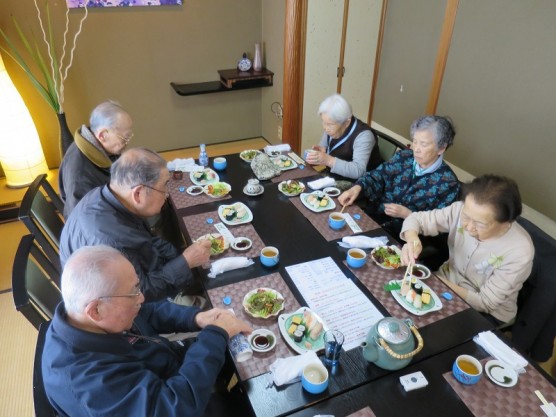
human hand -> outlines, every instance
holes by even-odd
[[[348,206],[352,204],[356,200],[360,193],[362,189],[363,188],[359,185],[355,185],[341,194],[338,198],[339,203],[343,206]]]
[[[198,327],[203,328],[208,325],[212,324],[222,315],[226,315],[235,316],[232,312],[226,309],[218,308],[213,308],[206,311],[202,311],[198,313],[195,317],[195,321]]]
[[[407,265],[410,263],[414,263],[422,251],[423,247],[421,242],[418,237],[418,234],[414,231],[407,231],[404,233],[404,237],[407,243],[402,247],[402,255],[401,260],[403,265]]]
[[[318,149],[313,149],[315,148],[314,146],[312,151],[308,153],[307,158],[307,162],[312,165],[324,165],[328,166],[329,161],[331,157],[331,156],[327,154],[322,150]]]
[[[253,330],[249,324],[239,319],[235,315],[231,314],[220,314],[218,317],[212,324],[221,328],[227,332],[230,338],[234,336],[239,333],[246,335],[251,334]]]
[[[396,218],[402,218],[404,219],[408,217],[412,212],[411,210],[404,206],[399,204],[389,203],[385,203],[384,205],[385,209],[384,211],[386,215]]]
[[[190,268],[193,268],[204,264],[208,262],[210,257],[211,241],[207,239],[203,239],[194,243],[188,247],[184,250],[183,255],[188,264]]]

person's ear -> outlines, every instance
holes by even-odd
[[[138,185],[132,189],[132,193],[131,196],[132,200],[135,205],[139,205],[142,204],[143,200],[144,200],[142,194],[141,196],[141,192],[144,187],[142,185]]]
[[[85,308],[85,315],[92,321],[96,323],[100,322],[103,318],[101,308],[101,303],[97,300],[92,300]]]
[[[440,156],[445,152],[447,148],[445,147],[441,148],[438,151],[438,156]]]
[[[102,145],[104,145],[108,142],[108,138],[109,133],[108,129],[104,128],[105,129],[101,129],[97,134],[97,138]]]

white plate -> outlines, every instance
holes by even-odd
[[[418,264],[414,264],[413,268],[412,269],[412,275],[416,277],[418,279],[423,280],[427,279],[431,276],[431,272],[429,268],[424,265]],[[414,274],[415,269],[417,269],[424,273],[424,275],[420,277]]]
[[[231,190],[231,185],[227,183],[223,182],[221,182],[215,183],[217,182],[203,186],[203,192],[207,195],[213,198],[221,198],[226,196]],[[224,194],[216,195],[210,193],[209,191],[210,187],[215,185],[217,184],[222,184],[225,188],[226,192]]]
[[[199,195],[203,193],[203,187],[198,185],[195,185],[188,187],[186,190],[187,193],[193,196],[195,196]]]
[[[275,157],[271,158],[270,157],[271,161],[283,171],[290,170],[294,169],[298,167],[298,165],[293,159],[288,156],[284,155],[280,155]],[[282,164],[289,162],[290,164],[289,166],[285,166]]]
[[[219,218],[227,225],[235,225],[247,223],[251,222],[253,219],[253,215],[249,208],[245,204],[238,202],[230,205],[223,205],[219,206],[218,211]],[[236,211],[242,208],[245,210],[245,214],[241,217],[234,217],[233,219],[229,220],[225,217],[223,213],[226,208],[234,208]]]
[[[211,240],[215,238],[220,238],[222,235],[219,233],[210,233],[199,237],[196,241],[202,240],[206,239]],[[213,252],[212,247],[211,250],[211,255],[217,255],[222,253],[229,248],[230,244],[224,236],[224,243],[223,250],[220,252]]]
[[[290,180],[286,181],[283,181],[278,184],[278,188],[280,192],[287,196],[296,196],[303,192],[306,188],[304,183],[300,181],[294,180]],[[284,190],[284,186],[288,183],[290,183],[290,181],[296,181],[299,185],[301,189],[302,190],[296,193],[290,193]]]
[[[404,308],[411,313],[420,316],[442,309],[442,302],[433,290],[420,280],[416,279],[416,283],[420,283],[424,291],[426,289],[430,291],[431,298],[431,302],[427,305],[423,304],[423,306],[419,309],[415,308],[412,304],[407,301],[404,296],[401,295],[401,290],[392,290],[391,292],[395,300]],[[396,282],[401,285],[401,280],[393,280],[388,283],[392,283]]]
[[[190,173],[190,178],[192,182],[196,185],[205,185],[220,181],[219,180],[219,177],[217,173],[213,170],[210,168],[206,168],[198,171],[194,171]],[[206,178],[200,180],[196,178],[195,179],[195,174],[200,173],[198,172],[203,172]]]
[[[248,340],[250,346],[253,351],[262,353],[267,352],[273,349],[276,345],[276,336],[271,330],[265,329],[256,329],[249,335]],[[265,347],[260,347],[255,343],[257,336],[261,336],[268,339],[269,345]]]
[[[242,304],[246,313],[256,318],[261,318],[265,319],[269,318],[274,317],[280,313],[284,308],[285,304],[285,300],[283,296],[277,291],[273,289],[264,287],[260,287],[252,290],[247,293],[244,297]],[[281,299],[282,301],[280,308],[276,311],[270,314],[263,313],[259,313],[250,311],[248,302],[249,298],[259,292],[264,292],[273,294],[277,300]]]
[[[382,264],[375,259],[375,253],[379,248],[386,247],[393,249],[400,257],[400,263],[401,261],[401,249],[394,245],[389,245],[391,246],[380,246],[375,248],[370,252],[370,256],[374,263],[378,266],[384,269],[389,270],[400,268],[398,267],[387,266]]]
[[[250,149],[251,150],[246,150],[242,151],[239,155],[242,160],[250,163],[254,158],[254,157],[262,152],[258,150],[254,150]],[[253,156],[250,158],[247,156],[252,153]]]
[[[338,188],[334,187],[327,187],[323,189],[324,194],[325,193],[331,197],[335,197],[339,196],[341,192]]]
[[[512,387],[516,385],[518,381],[518,376],[517,372],[506,364],[500,361],[496,360],[490,360],[485,364],[484,368],[487,375],[491,381],[500,386],[505,387]]]
[[[249,196],[257,196],[263,193],[264,191],[264,187],[261,185],[259,185],[259,189],[257,192],[253,193],[247,191],[247,187],[249,186],[245,185],[243,189],[244,194],[248,195]]]
[[[252,246],[252,240],[246,237],[237,237],[231,244],[232,249],[236,250],[237,251],[245,251],[251,248]],[[239,242],[241,242],[243,241],[247,242],[246,246],[239,247],[237,246]]]
[[[310,210],[316,212],[320,212],[329,210],[333,210],[336,206],[333,200],[321,191],[315,191],[311,193],[302,193],[300,196],[301,202]],[[328,200],[328,204],[325,206],[320,206],[316,207],[312,205],[307,201],[310,196],[320,197],[321,196],[325,196]]]
[[[317,352],[324,349],[324,333],[329,329],[324,322],[317,314],[313,312],[307,307],[303,307],[292,313],[281,314],[278,318],[278,323],[279,329],[286,343],[295,351],[300,354],[302,354],[310,350]],[[301,342],[295,342],[292,335],[288,334],[288,329],[291,324],[292,318],[297,315],[303,317],[303,313],[308,309],[318,321],[323,325],[323,329],[316,341],[312,340],[305,334]]]

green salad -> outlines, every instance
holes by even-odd
[[[282,308],[284,301],[281,297],[278,296],[276,292],[265,290],[267,289],[259,289],[246,299],[246,308],[251,314],[262,317],[268,317],[280,311]]]
[[[282,191],[289,194],[298,194],[304,191],[305,188],[302,183],[299,182],[295,180],[291,180],[284,182],[282,185]]]
[[[374,250],[373,255],[374,259],[379,263],[385,267],[392,268],[398,268],[401,263],[400,255],[392,248],[387,246],[383,246]]]

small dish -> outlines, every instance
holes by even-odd
[[[231,190],[230,184],[223,182],[216,182],[214,183],[205,185],[203,188],[203,192],[207,195],[213,198],[221,198],[226,196]]]
[[[252,350],[256,352],[262,353],[270,351],[275,347],[277,342],[275,334],[270,330],[261,328],[254,330],[248,338],[248,341]]]
[[[341,192],[338,188],[334,187],[327,187],[323,189],[323,191],[324,193],[331,197],[335,197],[339,196]]]
[[[302,204],[310,210],[314,212],[320,212],[329,210],[333,210],[336,206],[333,200],[327,195],[321,191],[315,191],[311,193],[301,193],[300,197]]]
[[[202,186],[196,185],[194,185],[187,188],[186,191],[189,195],[196,196],[202,194],[203,192],[204,191]]]
[[[424,265],[420,264],[414,264],[412,268],[412,273],[411,271],[412,276],[420,280],[424,280],[429,278],[431,276],[431,272],[429,268]]]
[[[488,377],[491,381],[497,385],[508,388],[516,385],[518,381],[518,376],[517,372],[506,364],[498,360],[489,360],[485,366],[485,371]]]
[[[269,288],[257,288],[250,291],[244,297],[242,304],[246,312],[253,317],[267,319],[276,316],[284,309],[285,303],[284,297],[276,290]]]
[[[305,185],[303,182],[296,180],[289,180],[287,181],[283,181],[278,184],[278,188],[280,192],[287,196],[296,196],[305,191]]]
[[[384,269],[390,270],[399,268],[401,264],[401,250],[397,246],[392,245],[388,246],[380,246],[373,249],[370,254],[373,261],[378,266]],[[387,257],[380,257],[379,254],[384,253],[388,255]]]
[[[237,237],[231,244],[232,249],[236,250],[237,251],[245,251],[251,248],[252,246],[252,240],[246,237]]]
[[[249,196],[256,196],[261,195],[264,191],[264,187],[261,185],[259,185],[259,187],[258,191],[254,193],[250,192],[247,190],[248,186],[247,184],[243,189],[244,194],[248,195]]]
[[[254,157],[262,152],[258,150],[254,150],[250,149],[252,150],[246,150],[242,151],[239,155],[242,160],[250,163],[254,158]]]

